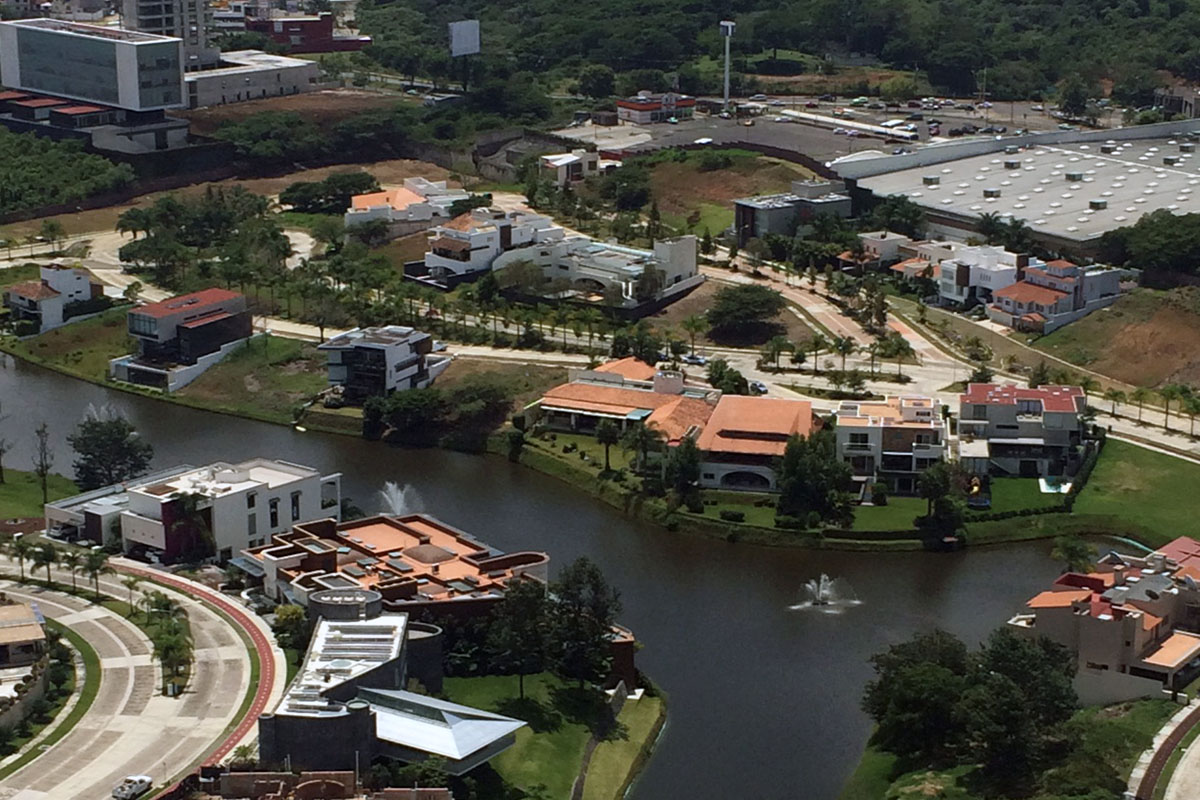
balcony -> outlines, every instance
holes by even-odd
[[[848,452],[869,452],[874,450],[876,448],[870,443],[860,443],[850,442],[845,444],[844,449]]]

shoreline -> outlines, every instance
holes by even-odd
[[[921,539],[863,531],[863,537],[836,537],[706,518],[683,511],[670,511],[663,499],[636,494],[611,481],[598,481],[594,474],[527,441],[517,462],[526,468],[567,484],[632,518],[669,530],[714,539],[721,539],[733,544],[857,552],[912,552],[932,549]],[[301,425],[307,430],[333,435],[361,437],[358,430],[340,429],[317,420],[310,424],[305,418],[288,420],[278,416],[212,406],[129,384],[98,380],[60,364],[12,349],[9,338],[0,339],[0,351],[21,362],[104,388],[197,410],[292,428]],[[1067,525],[1074,531],[1057,531],[1029,528],[1009,534],[983,531],[972,535],[971,525],[988,523],[968,523],[967,542],[974,546],[992,546],[1016,542],[1053,538],[1061,533],[1072,532],[1087,536],[1120,536],[1147,547],[1136,531],[1107,529],[1101,520],[1091,520],[1097,529],[1090,530],[1086,515],[1063,513],[1062,518],[1074,518],[1080,525]],[[500,439],[504,427],[490,434],[482,451],[454,451],[505,458],[506,446]],[[1060,521],[1059,515],[1043,515]]]

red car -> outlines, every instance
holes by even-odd
[[[819,108],[819,103],[810,100],[805,103],[805,108]]]

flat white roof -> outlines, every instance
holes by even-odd
[[[1191,143],[1184,135],[1177,137],[1110,142],[1113,153],[1102,153],[1103,142],[1032,146],[1013,154],[996,152],[860,178],[857,185],[880,196],[903,195],[930,210],[972,219],[988,212],[1021,219],[1034,231],[1064,239],[1080,241],[1094,240],[1109,230],[1133,224],[1143,215],[1163,208],[1177,215],[1200,211],[1200,160],[1195,152],[1184,152]],[[938,177],[938,185],[925,185],[926,177]],[[1103,201],[1103,208],[1093,208],[1094,201]],[[1175,159],[1175,164],[1164,163],[1164,159]]]
[[[376,734],[378,738],[407,748],[437,755],[452,760],[465,759],[525,726],[524,722],[509,717],[406,691],[364,688],[359,696],[370,703],[376,714]]]
[[[129,490],[164,497],[175,491],[185,491],[215,497],[262,486],[272,489],[320,474],[315,469],[282,461],[256,459],[236,464],[218,462],[188,471],[163,480],[140,481]]]
[[[384,614],[372,619],[342,621],[321,619],[317,623],[305,661],[281,700],[276,712],[300,715],[323,715],[343,712],[343,704],[324,698],[323,692],[358,677],[399,657],[406,636],[407,614]]]
[[[147,33],[107,26],[91,25],[69,21],[46,18],[13,20],[0,24],[39,29],[74,35],[139,44],[170,42],[182,42],[179,38]]]

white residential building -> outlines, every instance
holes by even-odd
[[[1036,388],[1024,388],[1009,384],[990,384],[970,383],[961,395],[958,425],[959,443],[959,460],[967,471],[981,475],[989,473],[1027,477],[1073,475],[1082,459],[1077,447],[1082,443],[1084,429],[1083,413],[1086,407],[1086,394],[1079,386],[1043,386]]]
[[[560,188],[573,182],[582,180],[599,172],[600,158],[597,152],[580,149],[575,149],[570,152],[544,155],[540,157],[540,164],[543,175]]]
[[[259,458],[235,464],[218,462],[163,478],[131,482],[125,488],[125,507],[119,518],[125,551],[140,550],[169,563],[204,547],[204,540],[209,538],[212,552],[223,563],[244,549],[263,545],[275,534],[289,529],[295,523],[321,518],[340,517],[340,474],[322,476],[318,470],[289,462]],[[196,514],[188,513],[186,506],[196,497]]]
[[[916,490],[916,478],[921,471],[946,458],[946,427],[941,412],[942,405],[934,398],[914,395],[888,397],[881,401],[843,401],[837,412],[836,441],[838,458],[851,466],[856,480],[869,483],[884,482],[895,493],[910,493]]]
[[[351,205],[344,215],[344,224],[346,228],[372,221],[382,219],[392,224],[414,223],[418,226],[397,235],[423,229],[439,219],[450,219],[450,207],[457,201],[468,199],[469,193],[461,189],[448,187],[446,181],[430,181],[422,177],[406,178],[402,187],[354,196],[351,200]]]
[[[468,274],[490,269],[497,256],[508,251],[533,245],[560,240],[565,237],[565,231],[546,216],[527,211],[504,211],[494,208],[478,208],[431,229],[429,248],[424,261],[431,277],[437,279]]]
[[[219,62],[211,68],[187,73],[184,78],[188,108],[206,107],[230,103],[305,93],[317,89],[320,78],[320,66],[314,61],[267,53],[256,50],[222,51]]]
[[[357,403],[370,396],[383,395],[399,390],[428,387],[449,365],[452,359],[448,356],[433,355],[433,340],[430,334],[405,326],[392,326],[356,328],[333,338],[317,347],[328,354],[329,383],[340,388],[345,401]]]
[[[4,290],[4,299],[14,320],[31,320],[39,325],[39,334],[67,323],[71,305],[103,296],[102,286],[92,280],[88,270],[64,267],[60,265],[42,265],[39,271],[40,279],[16,284]]]
[[[546,242],[537,246],[503,253],[495,258],[491,267],[498,272],[519,261],[529,261],[541,267],[546,280],[566,280],[571,286],[565,291],[586,296],[619,289],[622,305],[630,306],[688,289],[704,280],[697,270],[697,240],[695,236],[688,235],[654,242],[653,251],[598,241],[580,235]],[[656,269],[660,274],[659,288],[650,296],[639,296],[638,287],[639,281],[646,269]]]
[[[1041,261],[1026,255],[1012,253],[998,246],[957,247],[952,258],[942,261],[940,265],[939,290],[941,301],[944,305],[970,306],[979,303],[991,303],[996,292],[1017,282],[1021,270],[1028,266],[1041,265]]]

